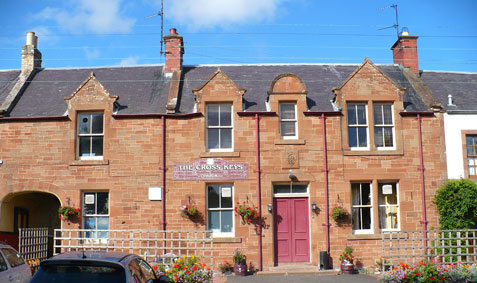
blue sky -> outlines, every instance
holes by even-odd
[[[410,34],[419,36],[418,49],[420,69],[473,72],[477,72],[477,0],[356,0],[350,1],[286,0],[164,0],[165,11],[164,26],[165,35],[173,26],[184,36],[186,52],[184,56],[184,64],[310,63],[361,63],[367,55],[376,64],[392,64],[392,53],[389,49],[397,39],[395,29],[378,30],[395,24],[395,9],[378,9],[394,4],[398,5],[399,25],[408,27]],[[35,31],[39,38],[38,48],[43,54],[43,68],[159,64],[165,62],[160,53],[160,17],[145,19],[160,10],[160,0],[123,1],[119,0],[25,0],[21,1],[1,0],[0,5],[0,69],[19,69],[21,65],[21,46],[25,44],[26,31]]]

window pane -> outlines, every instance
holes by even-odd
[[[394,183],[392,184],[379,184],[378,196],[379,201],[379,205],[397,205],[397,193],[396,184]],[[390,185],[392,186],[392,190],[390,194],[384,194],[383,191],[383,186],[387,186],[385,185]]]
[[[349,127],[348,130],[348,135],[349,147],[357,147],[357,128],[353,127]]]
[[[477,175],[476,172],[476,167],[469,167],[469,175]]]
[[[366,113],[366,106],[362,104],[358,104],[357,107],[358,124],[361,125],[365,125],[367,124]]]
[[[232,199],[232,195],[231,193],[229,197],[224,197],[222,193],[221,196],[221,208],[232,208],[233,206]],[[231,190],[229,191],[232,192],[232,188],[230,187],[226,187]]]
[[[84,217],[84,229],[96,229],[96,218],[94,217]]]
[[[383,107],[384,117],[384,124],[388,125],[392,125],[393,124],[392,117],[392,106],[388,104],[381,106]]]
[[[217,186],[209,186],[208,189],[208,208],[220,208],[219,197],[219,187]]]
[[[371,196],[370,185],[365,183],[361,184],[361,204],[364,205],[371,205]]]
[[[79,140],[79,155],[82,156],[90,156],[91,138],[89,137],[80,137]]]
[[[224,149],[225,148],[232,148],[232,129],[220,129],[220,148]]]
[[[219,126],[219,119],[218,115],[219,107],[218,105],[207,105],[207,125],[210,126]]]
[[[97,229],[102,230],[108,230],[109,228],[109,217],[97,217]]]
[[[280,104],[280,119],[290,119],[294,120],[295,118],[295,104]]]
[[[232,232],[233,222],[233,214],[231,210],[226,210],[228,211],[222,211],[221,214],[221,232]]]
[[[375,143],[376,147],[382,147],[384,146],[383,139],[383,128],[381,127],[375,127]]]
[[[92,133],[95,134],[102,134],[103,132],[103,114],[99,113],[96,113],[92,114]]]
[[[8,268],[5,260],[3,256],[3,255],[0,254],[0,272],[7,270],[7,268]]]
[[[466,145],[469,146],[473,145],[474,137],[472,136],[466,136]]]
[[[352,186],[352,205],[360,205],[360,184],[356,183],[354,183],[350,186]]]
[[[210,211],[209,209],[208,214],[208,229],[213,231],[215,232],[219,232],[220,230],[220,211]]]
[[[82,113],[84,114],[79,114],[78,119],[78,130],[80,134],[89,134],[91,133],[90,124],[91,126],[90,119],[90,114],[88,114]]]
[[[102,214],[100,215],[108,214],[108,204],[109,194],[106,192],[98,192],[97,195],[97,214]]]
[[[367,147],[367,128],[363,127],[359,127],[361,128],[358,128],[358,133],[359,147]]]
[[[17,252],[10,248],[2,248],[2,250],[8,262],[9,262],[11,267],[15,267],[21,265],[25,263],[23,259],[21,258]],[[6,279],[5,276],[4,279]]]
[[[468,160],[468,165],[475,165],[475,162],[473,157],[469,157]]]
[[[230,126],[232,125],[231,120],[232,122],[231,115],[231,105],[221,105],[220,108],[220,126]]]
[[[382,106],[381,104],[375,104],[373,105],[374,117],[374,123],[378,125],[382,125],[383,123]]]
[[[467,155],[474,155],[474,148],[471,146],[467,146]]]
[[[362,220],[362,228],[360,229],[371,229],[371,208],[367,207],[365,207],[361,209],[362,216],[361,214]]]
[[[389,206],[385,207],[380,207],[379,210],[379,218],[380,228],[383,229],[394,229],[398,228],[397,207],[395,206]]]
[[[95,209],[96,197],[94,193],[86,193],[84,194],[83,205],[83,213],[84,215],[88,215],[95,214]],[[91,204],[86,204],[86,200],[87,198],[91,198],[95,201]]]
[[[209,129],[207,130],[208,136],[207,135],[208,141],[208,148],[210,149],[214,149],[219,148],[219,129]]]
[[[295,136],[295,122],[283,122],[283,121],[280,123],[281,127],[281,135],[284,136]]]
[[[384,130],[384,142],[386,147],[392,147],[393,145],[393,137],[392,128],[390,127],[385,127]]]
[[[93,136],[92,139],[92,151],[91,156],[103,156],[103,138],[102,136],[98,137],[99,136]]]
[[[348,117],[348,125],[356,125],[356,112],[355,107],[357,107],[353,104],[349,104],[351,105],[348,105],[347,113]]]
[[[290,193],[291,191],[290,185],[274,185],[274,192],[275,194],[286,193]]]
[[[295,185],[295,183],[292,187],[292,193],[306,193],[307,191],[307,185]]]

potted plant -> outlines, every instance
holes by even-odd
[[[258,212],[258,207],[254,207],[246,206],[244,201],[241,205],[240,202],[237,202],[237,206],[235,208],[235,213],[240,216],[242,220],[242,224],[247,224],[256,223],[258,222],[260,218],[260,214]]]
[[[197,215],[198,214],[198,210],[196,206],[194,204],[190,203],[188,204],[183,205],[181,209],[181,213],[185,216],[192,217]]]
[[[335,206],[332,210],[331,216],[335,222],[338,222],[345,219],[349,216],[349,212],[344,208],[341,206]]]
[[[354,262],[353,264],[354,256],[351,254],[353,253],[353,249],[351,247],[347,246],[344,250],[342,254],[340,255],[339,259],[341,262],[341,273],[344,274],[353,274],[354,272]]]
[[[223,274],[227,275],[231,274],[234,269],[234,267],[229,262],[225,260],[223,263],[219,264],[219,268]]]
[[[73,218],[79,215],[81,211],[79,208],[76,208],[68,206],[60,206],[58,210],[59,218],[61,220],[65,221],[69,221]]]
[[[236,250],[233,258],[234,260],[234,267],[233,269],[236,276],[243,276],[245,275],[247,270],[246,257],[242,252],[237,249]]]

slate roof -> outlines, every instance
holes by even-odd
[[[14,108],[10,113],[10,117],[37,117],[60,116],[64,115],[67,109],[64,98],[70,96],[89,76],[92,71],[104,87],[108,90],[110,94],[119,96],[120,114],[156,113],[164,113],[169,91],[169,80],[164,78],[161,64],[156,66],[130,67],[91,68],[71,69],[43,69],[38,72],[28,86]]]
[[[20,70],[9,70],[5,71],[0,71],[0,105],[1,105],[15,84],[17,80],[20,73]]]
[[[60,116],[64,115],[66,111],[66,104],[63,98],[72,94],[81,83],[93,72],[102,85],[108,90],[110,94],[119,96],[119,109],[118,114],[140,114],[153,113],[162,114],[166,113],[166,107],[169,91],[170,79],[163,76],[163,64],[152,66],[120,67],[88,68],[56,69],[42,69],[35,76],[11,112],[9,117],[37,117]],[[305,84],[308,91],[307,98],[308,107],[310,111],[334,111],[330,102],[334,97],[331,88],[340,86],[343,82],[360,65],[308,64],[269,64],[265,65],[213,65],[183,66],[182,80],[177,108],[178,113],[193,113],[195,100],[192,90],[201,86],[220,67],[239,87],[247,89],[244,95],[244,111],[266,111],[267,92],[274,79],[281,74],[290,73],[299,76]],[[378,65],[378,67],[399,85],[405,88],[404,103],[405,110],[410,112],[419,111],[429,111],[403,74],[399,66],[393,65]],[[13,80],[13,73],[8,73],[9,77],[4,80]],[[2,72],[0,72],[0,82],[2,77]]]
[[[421,78],[431,89],[434,95],[448,111],[453,110],[477,110],[477,73],[464,73],[442,72],[424,71],[421,76]],[[453,98],[453,103],[457,106],[447,106],[448,96],[450,93]]]

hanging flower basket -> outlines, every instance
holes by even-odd
[[[349,213],[346,209],[341,206],[335,206],[332,210],[331,216],[335,222],[338,222],[347,219],[349,215]]]
[[[72,218],[76,217],[80,214],[81,210],[78,208],[76,208],[68,206],[60,206],[58,210],[59,218],[60,220],[65,221],[71,221]]]
[[[198,210],[196,206],[194,204],[190,203],[189,204],[183,205],[181,209],[181,212],[184,216],[193,217],[197,215],[198,215]]]
[[[235,207],[235,211],[236,215],[240,216],[242,220],[242,224],[249,224],[256,223],[260,220],[260,215],[258,211],[258,207],[252,207],[246,206],[244,201],[241,205],[240,202],[237,202],[237,206]]]

